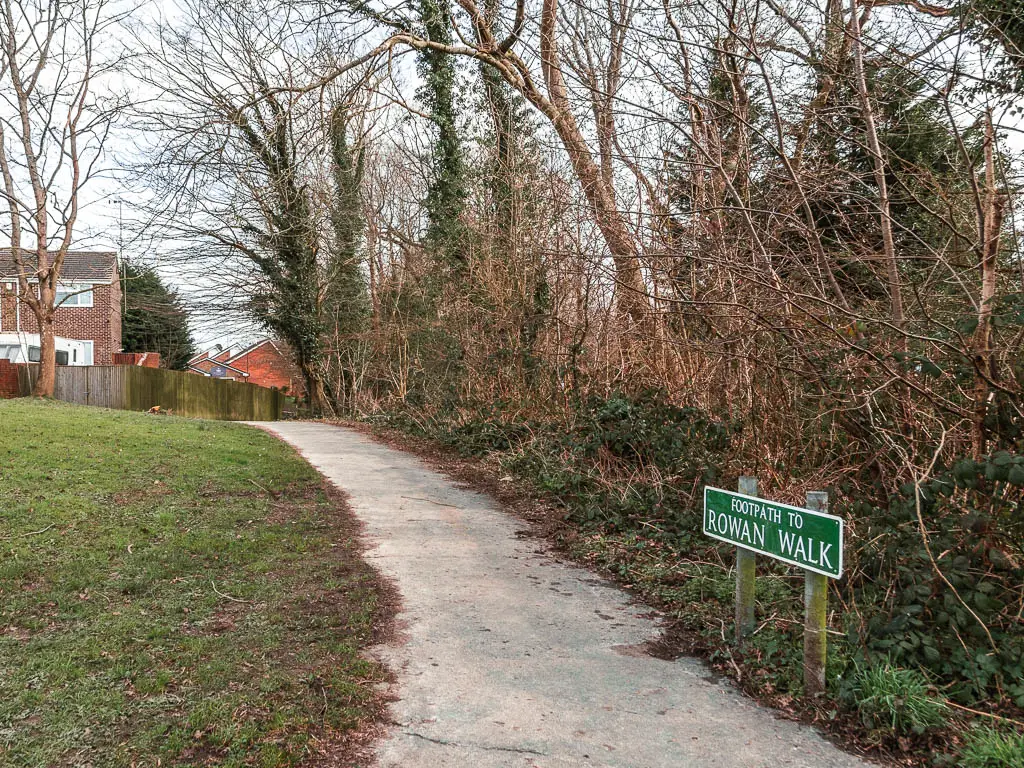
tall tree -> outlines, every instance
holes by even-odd
[[[300,166],[295,150],[295,115],[280,99],[258,84],[264,90],[263,99],[252,109],[232,105],[228,112],[265,180],[260,202],[264,215],[262,223],[251,219],[245,227],[255,247],[250,250],[250,257],[260,273],[249,301],[249,311],[262,325],[273,331],[293,349],[306,384],[307,397],[314,413],[319,415],[331,409],[324,351],[326,325],[323,312],[317,236],[313,208],[307,187],[302,183]]]
[[[9,213],[9,241],[17,271],[19,301],[35,316],[40,334],[40,371],[33,394],[50,397],[54,392],[56,359],[54,321],[56,296],[66,255],[73,245],[79,216],[82,191],[96,175],[98,163],[111,130],[125,104],[105,90],[104,81],[122,65],[121,49],[112,32],[124,18],[108,0],[81,0],[62,2],[1,0],[0,7],[0,150],[1,194]]]
[[[160,354],[163,367],[178,370],[185,370],[188,360],[195,354],[194,342],[188,325],[188,315],[177,292],[167,287],[153,268],[134,264],[126,261],[121,265],[121,283],[124,300],[122,311],[122,345],[125,352],[155,352]]]
[[[409,31],[409,25],[402,17],[375,17],[397,31],[385,45],[409,45],[420,52],[421,72],[426,82],[424,91],[433,121],[446,130],[440,159],[446,163],[455,158],[456,134],[444,99],[454,88],[454,69],[450,63],[452,55],[471,57],[493,68],[511,88],[518,92],[548,120],[560,140],[606,244],[614,266],[619,314],[631,325],[642,324],[650,311],[641,263],[641,249],[630,220],[616,203],[613,168],[604,163],[606,158],[591,152],[586,130],[578,118],[562,62],[560,24],[565,23],[557,0],[543,0],[539,22],[539,57],[524,58],[519,52],[526,23],[526,0],[517,0],[514,20],[507,35],[501,35],[475,0],[456,0],[472,25],[472,34],[460,34],[456,44],[451,30],[454,19],[446,2],[439,0],[421,0],[420,8],[423,31],[418,34]],[[428,210],[452,210],[445,205],[460,198],[453,187],[429,203]],[[599,116],[610,148],[614,139],[606,114]],[[612,103],[614,92],[593,93],[595,103]],[[613,62],[614,81],[605,83],[604,88],[618,88],[618,63]],[[430,216],[441,227],[451,227],[454,220]],[[624,29],[620,18],[609,19],[613,31]],[[352,7],[363,8],[363,3],[351,2]],[[539,61],[540,74],[532,68]]]
[[[333,174],[346,211],[331,203],[331,152],[346,154],[345,146],[332,146],[331,103],[345,104],[349,95],[310,93],[294,86],[314,79],[324,45],[316,29],[293,17],[289,8],[270,9],[257,0],[182,0],[182,14],[140,42],[150,50],[147,62],[138,75],[161,95],[142,118],[154,137],[154,148],[138,171],[153,193],[151,215],[180,244],[181,269],[194,274],[210,310],[247,316],[288,343],[305,380],[307,397],[314,414],[334,412],[336,400],[331,374],[330,335],[334,330],[329,310],[333,275],[358,275],[358,215],[347,207],[354,202],[355,167]]]
[[[333,202],[330,213],[334,233],[327,273],[327,310],[334,339],[333,355],[338,370],[336,398],[341,409],[350,411],[354,402],[361,333],[365,330],[370,316],[370,308],[363,248],[366,223],[362,212],[361,189],[365,151],[364,146],[351,147],[349,140],[349,122],[346,109],[339,105],[330,114],[329,138],[331,146],[331,163],[333,187]]]
[[[425,37],[437,45],[424,48],[419,55],[419,70],[424,82],[419,95],[427,109],[435,130],[435,138],[432,154],[432,175],[424,205],[427,217],[426,245],[434,260],[452,276],[457,277],[465,272],[468,264],[461,217],[467,192],[464,155],[458,125],[458,107],[456,103],[456,85],[457,73],[453,56],[442,49],[452,44],[450,20],[451,8],[448,0],[420,0],[421,22]]]

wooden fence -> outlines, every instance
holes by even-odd
[[[80,404],[125,410],[146,411],[156,406],[180,416],[225,420],[248,420],[263,421],[280,419],[285,398],[282,392],[247,383],[208,377],[185,372],[134,366],[57,366],[54,399]],[[38,375],[38,365],[19,366],[21,394],[29,394]]]

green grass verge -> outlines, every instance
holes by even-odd
[[[328,754],[338,765],[352,764],[356,735],[380,710],[372,682],[384,679],[384,670],[360,656],[384,607],[381,584],[361,558],[353,523],[313,469],[284,444],[260,431],[239,425],[82,408],[48,401],[0,401],[0,764],[7,766],[153,766],[162,765],[283,766],[316,761]]]
[[[1024,734],[1008,730],[1002,731],[988,727],[975,728],[968,736],[967,744],[963,751],[960,764],[960,768],[1002,768],[1024,766]]]

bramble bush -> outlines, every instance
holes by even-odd
[[[569,519],[585,526],[600,526],[611,531],[632,530],[642,522],[649,531],[669,535],[691,534],[700,529],[700,515],[694,511],[693,499],[703,485],[718,481],[729,440],[729,429],[700,410],[670,405],[655,391],[633,397],[617,394],[606,399],[592,398],[579,406],[572,421],[563,429],[552,424],[510,456],[506,465],[520,476],[531,479],[566,505]]]
[[[1000,451],[980,462],[963,459],[919,487],[906,484],[885,509],[862,503],[851,505],[847,515],[858,523],[858,535],[851,552],[850,576],[842,588],[852,596],[865,620],[862,625],[851,628],[868,654],[888,656],[896,666],[924,669],[945,687],[950,697],[965,704],[987,701],[1024,707],[1024,623],[1021,619],[1024,527],[1021,504],[1024,492],[1024,457]],[[930,547],[923,546],[922,521]]]

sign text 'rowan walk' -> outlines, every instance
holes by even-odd
[[[842,520],[835,516],[711,487],[705,487],[703,531],[706,535],[835,579],[842,575],[843,547]]]

